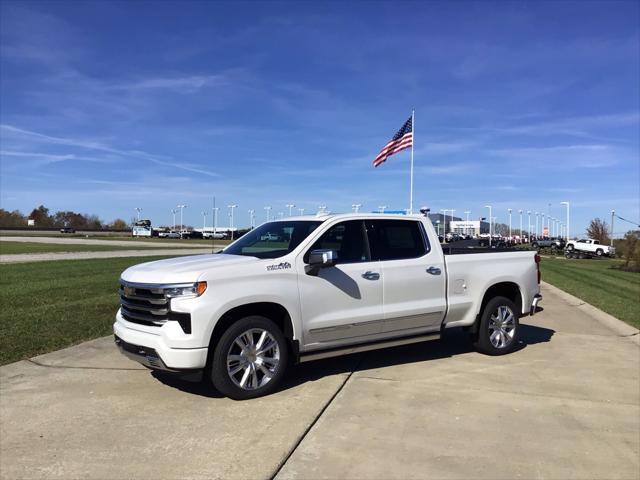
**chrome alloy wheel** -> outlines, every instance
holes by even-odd
[[[275,374],[280,362],[280,351],[278,343],[268,331],[260,328],[253,328],[242,333],[232,343],[227,354],[227,373],[235,385],[245,390],[254,390],[267,384]]]
[[[516,327],[515,316],[512,310],[508,306],[500,305],[490,317],[489,328],[490,341],[495,348],[501,349],[510,345],[514,338]]]

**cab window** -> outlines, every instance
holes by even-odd
[[[338,251],[338,257],[337,264],[356,263],[369,261],[370,257],[365,235],[364,222],[360,220],[352,220],[339,223],[329,228],[312,246],[306,253],[304,259],[307,264],[310,251],[318,249],[329,249]]]
[[[429,250],[429,246],[426,241],[422,226],[420,222],[407,220],[371,220],[367,222],[367,230],[372,259],[381,261],[417,258],[425,255]]]

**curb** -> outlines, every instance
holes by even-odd
[[[564,300],[574,304],[580,310],[592,317],[605,326],[616,333],[620,337],[628,337],[640,347],[640,331],[615,317],[597,308],[581,299],[570,294],[546,282],[541,281],[541,285],[559,296]]]

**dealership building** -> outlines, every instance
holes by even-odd
[[[476,236],[482,234],[489,234],[489,223],[480,220],[468,221],[461,221],[463,220],[455,221],[456,220],[449,222],[449,228],[451,232],[466,235]]]

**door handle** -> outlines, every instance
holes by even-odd
[[[426,269],[426,272],[432,275],[440,275],[441,273],[441,269],[437,267],[433,267],[433,266]]]
[[[377,280],[380,278],[380,274],[376,272],[368,271],[364,273],[363,272],[362,277],[368,280]]]

